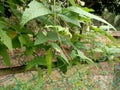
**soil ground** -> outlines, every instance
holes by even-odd
[[[50,76],[47,75],[45,70],[42,72],[44,72],[43,77],[44,77],[44,81],[43,90],[52,90],[56,87],[57,88],[67,88],[65,89],[60,89],[63,90],[73,90],[74,88],[78,87],[82,87],[82,90],[87,90],[87,86],[86,88],[83,84],[82,86],[84,80],[85,81],[90,84],[92,85],[96,84],[94,88],[92,90],[110,90],[113,81],[114,73],[114,65],[111,65],[109,62],[105,61],[107,62],[102,62],[98,64],[97,63],[98,68],[92,65],[77,65],[71,68],[69,68],[68,72],[65,74],[61,73],[60,70],[53,70],[53,71]],[[19,82],[29,82],[27,81],[32,80],[33,76],[36,77],[37,77],[37,71],[28,71],[30,72],[21,73],[11,74],[3,76],[0,76],[0,86],[4,86],[4,87],[8,86],[12,86],[12,87],[16,85],[16,77]],[[36,80],[33,80],[32,85],[33,86],[37,85],[37,84]],[[0,67],[5,67],[4,64],[0,63]],[[17,62],[12,61],[16,64]],[[27,86],[30,87],[31,84]],[[81,76],[78,75],[82,75],[82,79]],[[99,81],[99,83],[95,83]],[[72,87],[73,89],[71,89]],[[11,88],[10,90],[12,90]],[[99,89],[98,88],[99,86]]]

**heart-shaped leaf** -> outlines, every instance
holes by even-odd
[[[38,2],[34,0],[27,6],[30,8],[26,8],[24,12],[23,12],[21,25],[24,26],[24,24],[25,24],[29,21],[37,17],[45,15],[50,14],[49,8],[48,10],[43,4]]]

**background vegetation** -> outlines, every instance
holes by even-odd
[[[92,6],[96,5],[97,1],[93,3],[89,2],[90,1],[85,1],[86,5],[83,8],[80,0],[64,0],[66,1],[58,0],[1,0],[0,3],[0,54],[3,58],[5,63],[10,67],[12,67],[12,65],[8,52],[12,52],[17,48],[21,49],[23,54],[27,57],[28,61],[29,62],[24,62],[23,65],[27,65],[26,70],[28,70],[34,67],[38,70],[38,74],[42,77],[41,70],[43,68],[47,68],[47,73],[50,74],[53,68],[59,68],[64,74],[67,70],[67,68],[77,64],[86,63],[95,65],[95,62],[99,62],[103,61],[108,60],[112,61],[120,52],[120,49],[118,44],[111,34],[105,31],[112,29],[112,30],[116,30],[113,26],[103,19],[99,17],[96,15],[89,13],[92,12],[93,14],[94,10],[95,9],[95,13],[100,12],[99,14],[101,14],[103,9],[101,7],[100,10],[96,6],[97,10]],[[111,11],[110,6],[112,5],[105,6],[107,5],[105,1],[100,1],[101,5],[104,6],[103,8],[108,8],[108,11],[112,12],[116,10],[116,14],[120,13],[119,12],[117,8],[120,6],[116,6],[118,1],[109,3],[113,5],[113,3],[114,3],[115,10]],[[93,20],[98,21],[105,24],[101,24],[98,26],[96,26],[93,21]],[[93,9],[88,8],[86,6],[93,8]],[[90,6],[89,3],[94,4]],[[103,39],[102,37],[104,37],[104,41]]]

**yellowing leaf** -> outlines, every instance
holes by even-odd
[[[52,55],[52,51],[53,50],[49,49],[46,54],[46,57],[47,69],[48,74],[50,74],[52,70],[52,59],[53,59]]]
[[[11,31],[10,30],[9,35],[12,39],[16,37],[17,33],[16,31]]]

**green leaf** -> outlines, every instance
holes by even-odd
[[[77,13],[81,16],[86,16],[92,19],[93,19],[97,20],[106,24],[115,30],[116,30],[113,26],[103,19],[99,17],[88,12],[87,12],[79,7],[73,6],[66,8],[69,10]]]
[[[50,43],[50,46],[51,44],[53,48],[59,53],[60,53],[60,56],[69,64],[70,64],[67,58],[60,47],[58,45],[54,43]]]
[[[44,32],[39,32],[37,36],[37,40],[35,41],[34,45],[37,45],[42,44],[48,41],[48,38],[42,33]]]
[[[95,48],[94,50],[93,48],[93,51],[98,52],[105,52],[103,50],[99,48]]]
[[[20,48],[21,46],[19,39],[19,37],[17,35],[16,37],[12,39],[13,48]]]
[[[57,15],[59,16],[64,20],[67,22],[68,22],[79,27],[80,27],[79,19],[78,21],[76,18],[72,18],[72,17],[73,16],[69,17],[65,15],[59,14]]]
[[[99,27],[100,29],[105,30],[110,30],[108,29],[112,28],[106,25],[103,25]]]
[[[48,18],[50,17],[46,15],[45,16],[41,16],[36,19],[42,23],[42,24],[49,25],[54,25],[52,18]]]
[[[38,74],[38,85],[37,83],[38,86],[37,87],[41,88],[42,87],[44,83],[43,72],[41,68],[39,67],[37,68]]]
[[[5,46],[0,45],[0,54],[1,54],[6,65],[11,67],[11,64],[10,59],[8,55],[7,50],[5,47]]]
[[[22,34],[24,35],[20,35],[19,38],[19,40],[22,48],[25,44],[28,48],[29,47],[33,46],[33,42],[31,41],[29,36],[26,34]]]
[[[12,43],[12,39],[7,35],[6,31],[0,30],[0,42],[2,42],[7,48],[8,46],[8,48],[11,52],[13,50]]]
[[[96,27],[92,27],[93,30],[98,33],[98,32],[102,35],[107,36],[107,39],[108,37],[111,41],[115,41],[115,38],[108,32],[106,32],[106,31]]]
[[[21,24],[23,27],[24,25],[25,24],[29,21],[37,17],[45,15],[50,14],[49,8],[48,10],[43,4],[38,2],[35,0],[34,0],[27,6],[30,8],[26,8],[24,12],[23,12]]]
[[[7,25],[8,27],[8,24],[5,20],[5,19],[0,17],[0,29],[2,29],[6,27]]]
[[[40,57],[38,56],[33,59],[34,60],[29,61],[27,66],[26,69],[27,70],[31,69],[31,68],[39,65],[46,66],[46,62],[45,57]]]
[[[89,50],[89,47],[85,44],[81,42],[77,42],[74,44],[76,48],[80,49]]]
[[[94,62],[89,58],[84,55],[84,53],[79,50],[77,50],[77,52],[78,56],[84,60],[86,60],[87,63],[93,63],[94,65]]]
[[[75,0],[68,0],[72,6],[73,6],[77,5],[75,4]]]
[[[58,37],[56,31],[48,31],[47,34],[47,38],[50,40],[58,40]]]
[[[58,30],[61,35],[66,37],[67,38],[72,38],[72,34],[70,32],[69,28],[65,27],[65,28],[61,26],[57,26]]]
[[[5,7],[0,4],[0,15],[1,13],[4,14],[5,8]]]
[[[14,26],[18,32],[26,34],[34,35],[34,33],[30,28],[24,27],[19,29],[20,26],[17,27],[17,24],[16,27]]]
[[[52,54],[52,50],[50,48],[46,53],[46,60],[47,68],[48,76],[52,71],[52,61],[53,59]]]
[[[26,47],[26,56],[28,56],[28,57],[32,55],[35,50],[35,48],[33,47]]]
[[[114,47],[110,47],[110,48],[106,46],[105,49],[109,54],[120,54],[120,48]]]
[[[38,61],[36,59],[35,61],[36,57],[34,60],[29,61],[27,65],[26,70],[29,70],[35,66],[38,65]]]
[[[19,39],[21,46],[22,48],[25,44],[26,45],[27,42],[26,42],[25,38],[21,35],[20,34]]]
[[[58,68],[64,73],[68,72],[67,71],[67,65],[63,62],[64,61],[60,59],[62,58],[58,58],[57,65]]]
[[[72,50],[72,52],[70,54],[73,60],[74,59],[75,59],[77,55],[76,52],[76,50]]]
[[[88,12],[94,12],[94,9],[86,7],[82,7],[82,9]]]

